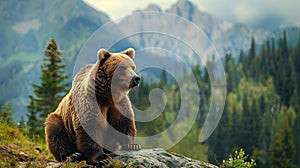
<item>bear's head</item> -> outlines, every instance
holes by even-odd
[[[129,90],[139,84],[140,78],[136,73],[136,66],[133,60],[135,53],[134,49],[128,48],[127,50],[117,53],[111,53],[105,49],[100,49],[98,52],[98,60],[96,65],[98,68],[96,75],[95,81],[96,87],[96,93],[99,89],[103,92],[110,92],[113,97],[117,101],[123,96],[128,94]]]

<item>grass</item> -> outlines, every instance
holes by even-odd
[[[59,163],[54,161],[54,159],[47,149],[47,147],[44,138],[29,138],[26,134],[26,129],[22,128],[18,128],[18,127],[12,124],[8,124],[5,122],[0,122],[0,168],[21,167],[31,168],[46,167],[50,165],[53,167],[76,168],[87,167],[86,161],[76,162],[67,162]],[[121,161],[113,160],[108,164],[102,167],[107,168],[128,168],[133,167],[128,165]]]
[[[0,122],[0,167],[15,167],[20,164],[25,165],[25,167],[46,167],[49,160],[54,160],[50,154],[47,149],[44,141],[36,139],[30,138],[24,135],[24,130],[15,126],[12,124],[8,124],[4,122]]]

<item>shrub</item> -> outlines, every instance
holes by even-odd
[[[231,153],[228,160],[223,160],[223,162],[221,166],[219,167],[224,168],[252,168],[256,166],[255,160],[251,159],[251,161],[246,161],[248,157],[248,155],[245,155],[245,153],[243,149],[240,149],[240,151],[235,151],[232,155]]]

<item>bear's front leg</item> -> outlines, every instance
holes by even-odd
[[[101,130],[101,128],[97,127],[92,128],[92,130],[90,129],[91,127],[90,126],[88,127],[90,128],[81,126],[77,129],[76,130],[76,136],[77,134],[76,141],[77,147],[80,152],[84,154],[87,159],[88,164],[97,165],[102,165],[107,162],[111,160],[111,158],[107,155],[104,152],[102,147],[103,139],[101,136],[99,129]],[[92,139],[94,139],[98,142],[96,142]],[[89,137],[91,136],[96,136],[94,137]]]
[[[118,103],[116,105],[117,108],[113,110],[117,110],[117,113],[121,114],[122,117],[116,125],[113,127],[123,134],[122,138],[118,139],[118,140],[122,146],[122,150],[139,150],[141,149],[141,145],[137,144],[134,143],[134,138],[136,135],[136,128],[134,118],[134,112],[133,112],[129,98],[127,96]]]
[[[122,133],[122,135],[116,135],[112,138],[114,139],[121,144],[122,150],[134,150],[134,151],[142,149],[140,144],[135,144],[134,142],[134,138],[136,134],[135,125],[133,120],[125,117],[123,117],[119,123],[112,126],[120,133]]]
[[[124,125],[125,125],[129,126],[124,128],[123,129],[122,133],[126,135],[128,135],[123,138],[120,142],[122,145],[122,150],[132,150],[134,151],[141,150],[141,145],[139,144],[135,144],[134,141],[134,137],[136,134],[135,126],[135,122],[133,120],[126,118],[123,119]]]

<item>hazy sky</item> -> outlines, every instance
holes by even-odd
[[[266,23],[270,24],[269,26],[290,25],[296,25],[300,24],[300,0],[189,0],[198,6],[199,9],[206,12],[214,15],[231,22],[236,23],[245,23],[250,25],[254,25],[258,26],[263,25],[268,26]],[[169,8],[173,4],[179,0],[83,0],[94,7],[99,10],[107,14],[113,20],[117,19],[123,16],[129,15],[134,11],[138,9],[143,9],[151,3],[154,3],[161,7],[164,10]]]

